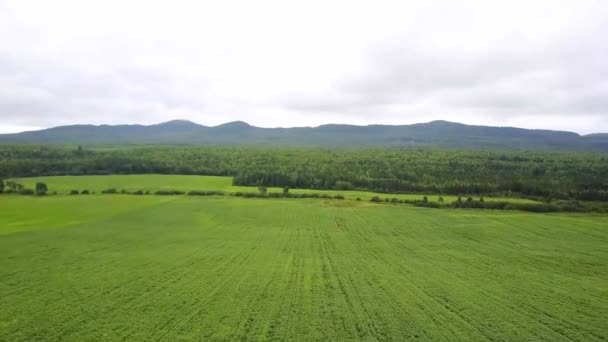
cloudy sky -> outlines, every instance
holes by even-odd
[[[313,126],[326,123],[383,124],[405,124],[439,119],[475,124],[570,130],[585,133],[608,131],[608,2],[579,0],[475,1],[261,1],[60,1],[0,0],[0,132],[12,132],[75,123],[111,124],[124,123],[156,123],[173,119],[188,119],[209,126],[240,119],[262,127]]]

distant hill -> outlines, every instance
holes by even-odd
[[[183,120],[176,120],[154,125],[80,125],[62,126],[36,131],[0,135],[0,143],[91,144],[248,144],[268,145],[341,147],[388,146],[404,147],[419,146],[430,146],[475,149],[571,150],[576,151],[608,151],[608,134],[599,134],[581,135],[572,132],[544,130],[535,130],[507,127],[476,126],[444,121],[437,121],[408,125],[375,125],[363,126],[332,124],[315,127],[271,128],[260,128],[238,121],[210,127]]]

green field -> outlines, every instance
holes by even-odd
[[[304,340],[525,341],[605,341],[608,334],[608,216],[544,214],[466,210],[437,210],[404,206],[375,205],[368,202],[290,199],[249,199],[221,197],[91,195],[87,196],[0,196],[0,340],[142,341],[159,340]],[[89,189],[129,187],[131,180],[92,178],[87,183]],[[177,188],[169,179],[162,177],[162,186]],[[156,187],[143,182],[133,183],[132,188]],[[73,183],[63,189],[85,188]],[[196,178],[183,189],[196,187]],[[224,186],[231,187],[220,178],[216,186]],[[55,184],[47,180],[52,191]]]
[[[34,188],[36,182],[41,181],[46,183],[49,187],[50,192],[56,192],[60,194],[66,194],[73,190],[85,190],[94,191],[98,193],[105,189],[114,188],[118,190],[134,191],[179,190],[183,191],[200,190],[219,190],[227,192],[257,192],[256,187],[232,186],[232,177],[208,176],[171,175],[107,175],[105,176],[63,176],[24,178],[14,180],[30,188]],[[342,194],[348,199],[360,198],[365,201],[374,196],[413,200],[420,200],[425,194],[387,194],[362,191],[291,189],[291,193],[326,193],[331,195]],[[529,203],[534,203],[535,201],[521,198],[487,197],[485,199],[491,201],[499,201]],[[454,202],[458,196],[442,195],[446,202]],[[428,194],[429,201],[436,201],[439,196]],[[269,192],[281,192],[283,188],[268,188]]]

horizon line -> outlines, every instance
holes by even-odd
[[[80,123],[68,124],[44,127],[24,126],[14,126],[18,130],[4,131],[3,133],[0,126],[0,135],[7,135],[41,131],[64,127],[82,126],[105,127],[128,126],[141,126],[146,127],[157,126],[165,124],[182,122],[208,128],[215,128],[231,124],[244,124],[252,128],[271,129],[313,128],[317,128],[325,126],[342,126],[361,127],[384,126],[390,126],[394,127],[420,125],[435,123],[444,123],[474,127],[484,127],[512,129],[518,129],[534,131],[548,131],[573,133],[582,136],[598,134],[607,134],[607,132],[579,133],[581,132],[563,130],[546,128],[529,128],[513,126],[497,126],[477,124],[468,124],[459,122],[440,119],[422,122],[418,122],[405,124],[383,124],[379,123],[365,124],[341,123],[326,123],[313,126],[259,126],[253,125],[243,120],[234,120],[215,125],[206,125],[187,119],[173,119],[169,120],[150,124],[132,123],[102,124]]]

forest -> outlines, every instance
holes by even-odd
[[[0,179],[16,177],[64,175],[135,174],[173,174],[233,176],[234,185],[274,186],[296,188],[349,190],[368,190],[387,193],[424,193],[462,195],[505,195],[548,200],[553,199],[571,199],[597,201],[608,201],[608,155],[601,153],[538,152],[510,151],[475,151],[429,148],[372,148],[350,149],[189,146],[159,146],[99,147],[23,145],[0,145]]]

